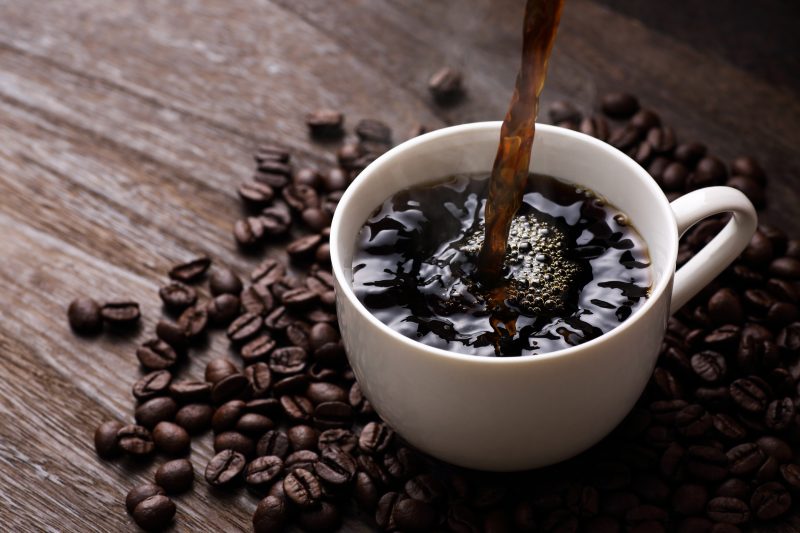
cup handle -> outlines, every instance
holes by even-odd
[[[701,250],[675,273],[671,305],[671,312],[677,311],[728,266],[747,246],[757,227],[757,216],[753,205],[744,194],[734,188],[717,186],[696,190],[677,199],[670,204],[676,220],[678,233],[681,237],[687,230],[704,218],[724,212],[731,212],[733,216],[724,228]]]

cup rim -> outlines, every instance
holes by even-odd
[[[338,203],[332,222],[329,242],[333,274],[338,282],[340,297],[344,297],[360,315],[384,333],[411,349],[437,357],[443,357],[464,363],[501,365],[532,364],[537,361],[542,362],[569,356],[588,350],[621,334],[634,327],[638,316],[643,316],[657,305],[670,285],[675,271],[674,262],[677,257],[678,244],[677,223],[667,198],[646,170],[626,154],[614,147],[591,136],[565,128],[536,122],[536,135],[560,135],[568,138],[573,142],[589,144],[599,148],[609,156],[619,160],[643,182],[655,200],[669,217],[668,223],[671,228],[667,256],[673,258],[669,267],[665,267],[665,274],[658,281],[644,305],[627,320],[613,329],[591,340],[576,346],[539,354],[498,357],[464,354],[430,346],[410,338],[396,331],[373,315],[355,295],[350,281],[346,279],[339,252],[339,243],[345,236],[341,235],[342,220],[349,204],[355,201],[362,185],[381,169],[384,164],[402,152],[413,150],[424,144],[444,137],[461,135],[468,132],[483,130],[500,131],[502,121],[486,121],[446,127],[412,138],[396,146],[380,156],[365,168],[348,187]]]

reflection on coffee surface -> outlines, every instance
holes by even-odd
[[[476,266],[484,235],[487,175],[457,175],[436,183],[403,190],[387,199],[369,218],[358,235],[353,260],[353,287],[357,296],[377,318],[399,332],[428,345],[466,354],[508,356],[538,354],[575,346],[599,336],[619,325],[644,303],[652,281],[646,244],[622,213],[589,190],[547,176],[531,175],[526,184],[522,204],[512,221],[500,282],[483,283]]]

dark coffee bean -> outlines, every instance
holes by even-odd
[[[283,198],[290,207],[298,213],[302,213],[306,209],[320,207],[320,199],[318,194],[314,188],[308,185],[296,184],[291,184],[283,189],[282,194]]]
[[[156,470],[155,477],[156,483],[163,488],[169,494],[181,493],[190,489],[194,480],[194,474],[192,465],[190,461],[186,459],[176,459],[163,464]]]
[[[458,70],[448,67],[442,67],[431,76],[428,82],[428,88],[435,100],[441,103],[447,103],[453,101],[461,96],[462,92],[462,74]]]
[[[640,130],[632,126],[629,125],[622,128],[617,129],[611,132],[608,141],[608,143],[622,151],[626,151],[633,147],[641,138],[641,134]]]
[[[117,433],[118,447],[124,452],[135,455],[145,455],[151,453],[155,448],[150,431],[145,427],[137,425],[127,425],[120,428]]]
[[[434,508],[430,505],[424,502],[410,498],[399,501],[395,506],[392,512],[392,520],[400,530],[411,532],[423,532],[430,531],[436,523],[437,516]]]
[[[355,411],[359,413],[365,414],[373,412],[371,405],[368,400],[364,397],[358,382],[354,382],[349,391],[348,396],[348,401]]]
[[[135,382],[132,388],[132,392],[135,398],[140,401],[144,401],[153,398],[157,396],[164,395],[168,392],[172,376],[168,370],[158,370],[147,374]]]
[[[306,323],[300,321],[296,321],[288,326],[285,333],[287,338],[292,345],[307,351],[311,349],[310,339],[309,341],[310,329]]]
[[[775,482],[770,482],[759,486],[754,492],[750,500],[751,507],[755,515],[762,520],[771,520],[786,513],[791,508],[792,502],[791,496],[782,484]]]
[[[608,139],[609,129],[607,121],[602,116],[593,116],[591,117],[587,117],[582,120],[579,127],[579,131],[583,133],[594,137],[600,140],[604,141]]]
[[[771,262],[769,266],[769,273],[783,279],[797,281],[795,280],[800,280],[800,259],[792,257],[779,257]]]
[[[304,287],[298,287],[298,288],[287,290],[281,296],[281,301],[285,307],[291,311],[297,311],[308,308],[318,300],[319,296],[315,293]]]
[[[132,514],[137,505],[149,497],[159,495],[164,495],[165,491],[161,486],[151,483],[145,483],[135,487],[128,492],[125,503],[128,513]]]
[[[385,487],[392,483],[392,479],[383,465],[377,462],[372,456],[364,455],[359,455],[357,458],[357,462],[360,470],[368,474],[371,479],[378,485],[382,487]]]
[[[194,404],[188,404],[182,407],[177,412],[173,421],[185,429],[191,434],[201,433],[209,428],[214,411],[211,405],[196,403]]]
[[[560,100],[552,103],[548,110],[549,117],[553,123],[557,123],[567,121],[579,122],[581,118],[581,113],[571,102]]]
[[[353,479],[356,473],[357,465],[355,459],[348,453],[335,446],[329,446],[322,450],[319,459],[314,468],[317,475],[321,480],[331,485],[336,486],[347,484]]]
[[[710,500],[707,505],[706,510],[707,515],[713,520],[720,522],[731,524],[742,524],[747,523],[750,519],[750,511],[746,503],[739,499],[730,497],[717,497]]]
[[[665,190],[670,191],[683,191],[689,172],[683,164],[679,162],[671,162],[666,165],[661,175],[661,181]]]
[[[169,272],[169,276],[171,279],[186,283],[189,283],[197,280],[203,276],[211,265],[211,259],[206,256],[201,256],[187,262],[176,265],[171,268]]]
[[[135,419],[139,424],[148,428],[152,428],[161,421],[172,421],[178,408],[177,403],[171,397],[157,397],[146,401],[138,406],[135,411]]]
[[[240,294],[243,289],[242,281],[232,270],[225,268],[220,269],[216,269],[212,274],[209,280],[209,287],[212,294],[216,296],[223,294],[229,294],[236,295]]]
[[[342,136],[343,132],[344,116],[341,112],[329,109],[320,109],[306,115],[306,123],[312,136],[320,138],[333,138]]]
[[[259,315],[251,313],[245,313],[233,321],[227,329],[227,336],[234,342],[243,342],[254,337],[259,331],[264,323],[263,318]]]
[[[706,382],[715,382],[720,380],[725,377],[727,370],[725,359],[721,354],[710,350],[706,350],[693,355],[691,359],[691,365],[696,375]]]
[[[329,170],[321,175],[321,183],[325,190],[329,192],[337,191],[346,189],[348,184],[348,178],[344,171],[339,168],[334,168]]]
[[[137,350],[136,354],[139,361],[143,367],[149,370],[163,370],[171,367],[177,362],[177,354],[173,348],[165,342],[160,339],[151,339],[142,344]]]
[[[629,123],[632,126],[644,132],[661,125],[661,119],[655,112],[645,109],[641,109],[633,115]]]
[[[257,169],[252,177],[252,181],[270,186],[273,189],[281,189],[289,183],[289,178],[287,174],[282,171],[287,170],[291,173],[291,166],[278,162],[274,162],[262,168]]]
[[[275,307],[274,298],[268,287],[263,285],[254,285],[244,290],[241,295],[241,304],[247,313],[259,315],[264,315],[270,312]]]
[[[313,231],[320,231],[331,224],[331,215],[316,206],[302,210],[301,217],[306,226]]]
[[[187,431],[179,425],[172,422],[162,421],[155,426],[152,432],[152,437],[156,447],[161,451],[169,455],[182,455],[188,453],[190,448],[191,440]]]
[[[735,175],[727,180],[726,185],[727,186],[737,189],[747,196],[756,208],[764,207],[766,198],[764,189],[759,185],[757,181],[748,177]]]
[[[649,410],[652,415],[652,420],[664,424],[673,424],[679,412],[689,405],[686,401],[680,400],[668,400],[664,401],[657,401],[650,404]]]
[[[267,496],[259,502],[252,519],[254,533],[278,533],[284,530],[287,522],[288,512],[283,499],[273,496]]]
[[[789,486],[792,490],[796,491],[800,490],[800,465],[792,463],[780,466],[780,472],[783,479]]]
[[[754,413],[759,413],[765,410],[769,401],[768,394],[763,385],[751,377],[738,379],[731,383],[729,388],[732,399],[737,405],[746,411]]]
[[[279,402],[274,398],[258,398],[246,402],[245,407],[247,412],[253,412],[258,414],[262,414],[271,418],[278,418],[282,412]]]
[[[714,427],[722,436],[731,441],[737,442],[743,440],[747,435],[746,429],[730,415],[723,413],[718,413],[713,416],[712,421]]]
[[[708,307],[709,315],[713,322],[718,325],[729,324],[740,324],[743,320],[743,311],[741,301],[737,293],[729,288],[722,288],[713,294],[708,302]]]
[[[709,408],[718,409],[726,408],[730,403],[730,396],[728,387],[722,386],[717,387],[700,387],[695,390],[695,399],[700,403]]]
[[[218,405],[233,399],[248,399],[252,392],[249,379],[243,374],[239,373],[235,373],[229,375],[215,383],[211,392],[211,397],[212,403]]]
[[[731,473],[738,476],[752,473],[761,467],[766,458],[765,453],[754,443],[745,443],[734,447],[728,450],[727,454],[729,461],[729,469]]]
[[[361,141],[391,144],[392,132],[388,125],[387,125],[381,121],[373,119],[361,119],[356,126],[355,131]]]
[[[295,320],[285,307],[281,306],[276,308],[265,317],[264,323],[267,328],[273,331],[280,331],[284,330],[295,321]]]
[[[286,163],[290,160],[290,153],[286,147],[272,144],[266,144],[259,147],[255,152],[254,157],[257,163],[261,163],[265,161],[276,161]]]
[[[306,396],[316,404],[319,404],[325,402],[348,402],[348,394],[344,389],[335,384],[323,382],[310,383],[306,391]]]
[[[222,358],[219,358],[213,359],[207,364],[205,371],[205,380],[210,383],[214,384],[231,375],[239,372],[237,368],[230,360]]]
[[[439,480],[429,474],[421,474],[407,481],[404,487],[405,492],[410,498],[430,504],[436,503],[442,500],[446,494],[445,488]]]
[[[315,463],[318,461],[319,457],[317,453],[311,450],[297,450],[290,454],[285,460],[285,464],[287,471],[293,471],[301,468],[313,472]]]
[[[272,382],[272,377],[271,372],[267,364],[263,362],[257,362],[246,368],[244,373],[250,383],[253,397],[258,398],[267,396],[270,390]]]
[[[705,481],[721,481],[726,476],[728,469],[728,458],[722,450],[709,446],[690,446],[687,451],[687,460],[686,467],[688,472],[698,479]]]
[[[304,349],[297,347],[284,347],[276,349],[270,354],[269,361],[269,368],[276,373],[287,375],[302,372],[307,362],[307,354]]]
[[[225,450],[232,450],[246,457],[253,456],[255,449],[255,442],[250,438],[236,431],[229,431],[217,434],[214,438],[214,452],[218,453]]]
[[[288,209],[281,205],[277,205],[266,208],[262,210],[259,218],[264,231],[267,235],[276,236],[281,236],[287,233],[291,226],[292,220]]]
[[[763,436],[756,441],[759,447],[768,455],[777,459],[781,463],[783,463],[791,461],[793,456],[792,449],[787,442],[779,438],[771,436]]]
[[[106,421],[98,426],[94,434],[94,439],[95,449],[99,457],[106,459],[117,456],[120,452],[118,435],[120,429],[124,426],[120,422],[114,421]]]
[[[315,350],[328,343],[337,342],[341,338],[334,327],[329,324],[321,322],[313,325],[309,333],[309,340],[311,348]]]
[[[399,501],[403,498],[402,495],[396,492],[387,492],[378,500],[375,516],[375,520],[379,527],[385,530],[390,531],[395,530],[397,527],[393,519],[393,512]]]
[[[389,427],[382,423],[376,422],[370,422],[363,428],[359,438],[359,447],[363,452],[373,454],[383,452],[389,445],[393,439],[394,433]]]
[[[246,413],[241,416],[236,424],[235,428],[239,432],[252,437],[257,438],[274,428],[274,422],[267,416],[255,413]]]
[[[251,486],[266,486],[272,483],[281,473],[283,469],[283,462],[281,458],[276,456],[262,456],[256,458],[247,465],[244,475],[246,483]]]
[[[675,149],[676,143],[676,136],[674,130],[668,126],[651,128],[648,132],[646,139],[648,143],[656,153],[668,153]]]
[[[316,505],[322,496],[322,488],[317,477],[309,471],[302,467],[287,474],[283,482],[284,491],[288,499],[301,508],[307,508]]]
[[[738,478],[730,478],[718,485],[715,494],[717,496],[737,498],[745,501],[749,500],[750,493],[751,491],[750,484]]]
[[[261,241],[265,233],[264,224],[261,217],[246,217],[235,222],[233,230],[233,236],[240,247],[252,247]]]
[[[789,325],[782,329],[776,340],[778,346],[788,351],[793,352],[800,350],[800,322],[796,322]]]
[[[189,341],[184,330],[177,324],[163,320],[162,320],[157,323],[155,331],[157,337],[166,343],[178,352],[182,352],[187,348]]]
[[[292,395],[284,395],[286,396],[281,396],[279,400],[286,415],[293,421],[309,421],[314,411],[314,407],[311,401],[302,396]]]
[[[143,529],[149,531],[161,530],[167,527],[171,522],[176,512],[176,508],[173,502],[165,495],[155,495],[147,498],[139,503],[132,512],[132,516],[137,525]]]
[[[292,259],[299,260],[307,259],[313,256],[322,239],[320,235],[309,235],[296,239],[287,245],[286,250]]]
[[[258,456],[263,456],[272,455],[277,456],[283,459],[289,454],[290,444],[287,434],[279,430],[270,430],[261,437],[256,446],[256,452]]]
[[[605,94],[601,101],[601,108],[604,113],[614,118],[623,119],[630,117],[639,110],[639,103],[636,97],[628,93],[616,92]]]
[[[306,167],[298,170],[294,175],[292,179],[292,182],[297,185],[303,185],[315,188],[319,188],[321,179],[321,174],[315,169]]]
[[[197,299],[197,294],[194,288],[178,281],[174,281],[159,289],[159,296],[166,307],[171,310],[182,310],[194,304]]]
[[[128,326],[138,321],[140,317],[140,311],[138,303],[131,301],[116,301],[114,302],[108,302],[103,305],[100,312],[103,319],[110,324],[118,326]]]
[[[231,449],[226,449],[216,454],[209,462],[205,471],[205,478],[208,483],[213,486],[221,486],[229,483],[237,479],[243,471],[246,465],[246,461],[244,455]]]
[[[185,403],[204,402],[209,402],[211,395],[211,384],[203,381],[175,381],[169,387],[169,392],[172,398],[179,402]]]
[[[287,433],[292,449],[297,450],[314,450],[317,448],[318,434],[317,430],[307,425],[299,425],[291,427],[287,431]]]
[[[286,395],[297,394],[301,393],[308,387],[308,377],[303,374],[295,374],[276,381],[272,387],[274,395],[278,397]]]
[[[205,305],[196,305],[187,309],[179,316],[177,323],[179,327],[183,330],[185,335],[189,338],[195,338],[200,336],[205,330],[208,323],[208,313]]]
[[[324,402],[317,405],[314,410],[313,419],[315,425],[323,429],[343,428],[348,426],[352,423],[353,415],[353,410],[349,404],[339,401],[333,401],[329,402]]]
[[[322,432],[319,436],[317,446],[320,450],[330,446],[336,446],[348,453],[352,453],[356,448],[358,442],[357,438],[353,432],[347,429],[329,429]]]
[[[269,204],[275,195],[274,189],[270,185],[254,180],[249,180],[241,183],[237,190],[240,197],[249,207],[258,208],[263,207]]]
[[[211,422],[212,428],[216,434],[218,433],[234,429],[241,416],[245,413],[246,406],[245,402],[238,400],[231,400],[219,406],[214,413]]]
[[[675,424],[679,433],[685,437],[694,438],[703,436],[712,426],[712,418],[701,405],[694,404],[686,407],[678,413],[675,420]]]
[[[693,142],[688,143],[682,143],[676,146],[674,154],[675,159],[688,166],[693,166],[707,154],[707,147],[701,143]]]
[[[762,168],[754,158],[745,156],[734,159],[731,165],[731,173],[750,177],[754,179],[762,186],[766,185],[766,175]]]
[[[765,413],[764,422],[767,427],[775,431],[781,431],[786,429],[794,422],[796,409],[793,400],[789,396],[782,399],[770,402]]]
[[[377,504],[379,497],[378,490],[374,482],[365,472],[358,472],[355,477],[354,490],[354,497],[360,508],[366,511],[373,511]]]
[[[351,169],[354,167],[356,160],[361,156],[358,143],[345,143],[337,150],[337,159],[341,167],[345,169]]]
[[[94,334],[98,332],[102,329],[102,322],[101,307],[97,301],[87,297],[75,298],[70,304],[67,313],[69,323],[73,331],[80,334]]]

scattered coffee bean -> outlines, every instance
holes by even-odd
[[[176,511],[174,503],[165,495],[155,495],[147,498],[139,503],[134,509],[132,513],[132,517],[139,527],[148,531],[154,531],[161,530],[171,523]]]
[[[245,470],[245,480],[247,484],[254,487],[259,486],[267,486],[273,482],[283,470],[283,462],[281,458],[276,456],[262,456],[256,458],[248,464]]]
[[[361,119],[356,126],[355,131],[359,138],[363,142],[374,142],[378,143],[391,144],[392,132],[388,125],[387,125],[381,121],[373,119]]]
[[[201,402],[208,402],[211,397],[211,384],[203,381],[175,381],[170,384],[169,389],[170,396],[178,402],[184,403]]]
[[[194,472],[191,462],[187,459],[175,459],[162,464],[156,471],[155,476],[155,480],[158,486],[163,487],[164,491],[169,494],[175,494],[185,492],[190,489],[194,481]]]
[[[137,505],[149,497],[159,495],[164,495],[165,491],[162,487],[152,483],[146,483],[135,487],[128,492],[125,503],[128,513],[132,514]]]
[[[102,328],[102,321],[101,306],[93,299],[86,297],[80,297],[72,301],[69,306],[67,314],[69,323],[73,331],[80,334],[90,335],[99,332]]]
[[[172,422],[162,421],[155,426],[152,432],[152,437],[156,447],[161,451],[169,455],[182,455],[187,453],[190,448],[191,440],[187,431],[179,425]]]
[[[149,373],[138,380],[134,384],[132,390],[134,397],[140,401],[144,401],[160,395],[165,395],[169,390],[170,384],[172,376],[168,370],[158,370]]]
[[[236,372],[221,379],[214,384],[211,393],[211,400],[213,404],[218,405],[233,399],[248,399],[252,392],[249,378],[242,373]]]
[[[182,427],[191,434],[197,434],[207,430],[210,426],[214,411],[211,405],[194,403],[195,404],[188,404],[180,408],[176,413],[174,419],[175,423]]]
[[[246,204],[252,208],[260,208],[269,204],[275,195],[274,189],[267,183],[252,179],[244,182],[239,186],[238,191],[239,196]]]
[[[310,420],[314,411],[314,407],[310,400],[302,396],[294,395],[283,395],[279,400],[286,415],[293,421],[298,422],[302,422]]]
[[[227,329],[227,334],[230,339],[235,342],[243,342],[254,337],[260,330],[264,323],[263,318],[259,315],[251,313],[245,313],[233,321]]]
[[[177,352],[184,352],[188,345],[189,340],[183,328],[177,324],[163,320],[162,320],[157,323],[155,331],[157,338],[165,342]]]
[[[117,433],[118,447],[125,452],[134,455],[146,455],[152,453],[155,447],[150,431],[146,428],[138,425],[127,425],[120,428]]]
[[[139,361],[143,367],[149,370],[163,370],[172,367],[177,361],[177,352],[168,344],[160,339],[151,339],[142,344],[137,350],[136,355]]]
[[[114,302],[108,302],[103,305],[100,312],[103,319],[110,324],[118,326],[128,326],[138,321],[140,317],[140,311],[138,303],[130,301],[116,301]]]
[[[198,305],[188,308],[182,313],[178,319],[178,326],[183,330],[185,335],[189,338],[195,338],[204,333],[208,322],[208,313],[205,306]]]
[[[363,452],[373,454],[383,452],[389,445],[393,439],[394,433],[389,427],[382,423],[376,422],[369,422],[362,430],[359,440],[359,447]]]
[[[212,359],[207,365],[205,371],[205,381],[215,384],[230,375],[238,373],[238,369],[230,360],[222,358],[215,359]]]
[[[602,98],[601,107],[602,111],[609,116],[622,119],[630,117],[639,110],[639,103],[636,97],[627,93],[615,92],[607,94]]]
[[[205,471],[205,478],[208,483],[213,486],[220,486],[228,484],[234,481],[241,475],[245,468],[246,462],[244,455],[231,449],[225,449],[216,454],[209,462]]]
[[[182,310],[194,304],[197,300],[197,294],[195,289],[179,281],[174,281],[159,289],[159,296],[166,307],[171,310]]]
[[[206,272],[211,264],[211,259],[206,256],[201,256],[187,262],[173,266],[168,273],[171,279],[186,283],[190,283],[199,280]]]
[[[770,520],[778,517],[784,514],[791,508],[792,502],[791,496],[782,484],[775,482],[770,482],[757,487],[750,500],[750,506],[757,517],[762,520]]]
[[[306,117],[306,122],[312,136],[320,138],[333,138],[343,136],[344,115],[340,112],[329,109],[320,109],[310,113]]]
[[[301,508],[307,508],[316,505],[322,496],[322,488],[318,479],[315,475],[308,470],[300,468],[291,472],[284,478],[283,487],[286,495],[288,499]]]
[[[318,436],[317,430],[307,425],[302,424],[289,428],[286,432],[293,450],[314,450],[317,448]]]
[[[240,294],[243,289],[243,285],[241,279],[230,269],[225,268],[223,269],[216,269],[209,278],[209,287],[212,294],[216,296],[223,294],[229,294],[236,295]]]
[[[265,433],[258,442],[256,448],[256,452],[258,456],[276,456],[284,460],[288,455],[290,447],[290,443],[287,434],[280,430],[270,430]]]
[[[118,456],[121,450],[119,446],[119,430],[124,426],[120,422],[114,421],[106,421],[98,426],[94,434],[94,439],[95,449],[99,457],[106,459]]]
[[[171,421],[177,411],[177,404],[172,398],[165,396],[150,399],[141,404],[136,408],[134,413],[137,423],[148,428],[152,428],[161,421]]]
[[[428,87],[431,93],[437,101],[444,103],[451,101],[459,97],[462,91],[462,76],[459,71],[448,67],[443,67],[434,73],[429,80]]]

